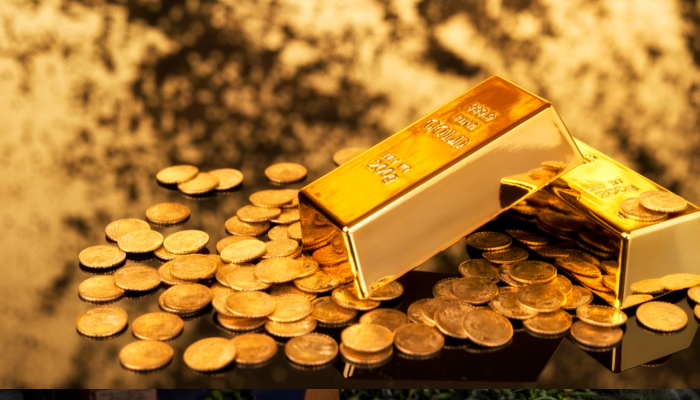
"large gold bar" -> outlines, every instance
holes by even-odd
[[[499,77],[494,76],[302,189],[299,194],[303,245],[329,273],[338,275],[346,282],[353,280],[359,297],[366,298],[375,290],[416,267],[579,163],[581,154],[552,104]],[[533,174],[544,163],[560,167],[560,173],[554,176]]]
[[[596,293],[617,308],[626,308],[634,303],[624,301],[632,294],[631,285],[636,282],[678,273],[700,273],[700,247],[697,242],[700,237],[700,209],[689,202],[685,211],[673,214],[659,222],[644,222],[625,217],[620,211],[620,203],[627,198],[636,197],[646,191],[669,191],[610,158],[577,139],[577,144],[586,161],[561,177],[568,187],[561,185],[552,185],[549,190],[586,217],[593,224],[592,228],[613,239],[619,250],[610,256],[619,262],[614,293]]]

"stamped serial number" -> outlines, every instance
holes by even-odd
[[[638,192],[641,190],[634,185],[630,184],[625,184],[622,179],[617,179],[596,185],[586,188],[586,190],[592,193],[598,197],[602,199],[608,198],[613,196],[617,196],[625,193],[632,192]]]
[[[397,180],[401,174],[408,172],[412,169],[409,165],[403,162],[397,157],[391,153],[386,153],[380,158],[366,165],[367,168],[373,171],[382,178],[382,183],[389,184]]]

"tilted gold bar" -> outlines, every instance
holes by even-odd
[[[544,162],[556,165],[564,172],[583,160],[578,149],[552,104],[499,77],[494,76],[302,189],[299,194],[303,243],[305,250],[315,250],[313,256],[327,271],[347,282],[353,280],[359,297],[366,298],[375,290],[416,267],[554,179],[558,174],[536,174]]]
[[[589,227],[613,239],[620,250],[607,257],[618,260],[619,265],[614,293],[595,292],[616,308],[624,308],[635,304],[625,301],[632,294],[631,285],[636,282],[676,273],[700,273],[700,247],[697,242],[700,237],[700,213],[698,207],[689,203],[685,211],[674,214],[659,222],[643,222],[625,217],[620,211],[620,203],[627,198],[636,197],[646,191],[670,191],[616,162],[593,148],[577,140],[577,144],[584,156],[585,162],[561,177],[569,188],[550,185],[549,190],[586,217],[594,225]]]

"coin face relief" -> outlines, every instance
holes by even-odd
[[[489,261],[481,259],[470,259],[461,263],[458,268],[459,273],[464,277],[470,277],[486,279],[494,283],[501,281],[498,275],[497,267]]]
[[[444,304],[433,314],[433,318],[435,325],[443,334],[460,339],[467,339],[468,337],[463,325],[463,321],[467,314],[475,310],[475,307],[464,301],[457,301]]]
[[[300,320],[311,314],[312,310],[312,305],[308,298],[302,295],[291,294],[274,296],[275,305],[275,309],[273,313],[267,316],[269,320],[280,322],[292,322]]]
[[[209,243],[209,237],[207,233],[199,230],[186,230],[184,231],[176,232],[164,239],[163,246],[164,248],[171,253],[180,255],[185,254],[194,253],[204,248]]]
[[[87,279],[80,284],[78,290],[80,297],[87,301],[94,302],[106,302],[115,300],[121,298],[126,291],[115,284],[113,276],[109,275],[99,275]]]
[[[312,316],[321,324],[333,326],[334,325],[343,325],[353,320],[357,316],[357,311],[355,310],[342,307],[335,303],[329,296],[325,296],[316,299],[312,301]]]
[[[492,310],[484,307],[478,308],[466,315],[463,321],[463,325],[469,339],[475,343],[487,347],[498,347],[506,344],[513,338],[513,329],[511,324],[506,318]]]
[[[188,207],[178,203],[162,203],[153,206],[147,209],[146,214],[147,219],[155,224],[162,225],[171,225],[179,223],[186,220],[190,215],[190,211]]]
[[[292,361],[301,365],[310,366],[323,365],[335,359],[338,353],[338,346],[335,340],[329,336],[317,333],[309,333],[304,335],[295,337],[289,340],[285,346],[285,355]]]
[[[217,337],[202,339],[190,345],[186,350],[183,356],[186,365],[192,369],[199,371],[215,371],[221,369],[232,362],[236,356],[236,346],[231,340]]]
[[[367,312],[360,317],[359,322],[360,324],[367,323],[382,326],[393,332],[402,325],[411,323],[406,314],[397,310],[385,308],[379,308]]]
[[[157,250],[163,243],[163,237],[159,232],[151,230],[140,230],[124,234],[119,240],[118,243],[119,249],[127,253],[145,253]]]
[[[358,298],[345,286],[340,286],[332,291],[332,299],[339,305],[346,308],[364,311],[368,311],[377,308],[380,304],[380,302],[367,299],[362,300]]]
[[[266,293],[257,291],[246,291],[244,292],[237,292],[228,297],[226,304],[228,309],[232,314],[243,317],[254,318],[264,317],[273,313],[275,309],[275,301],[273,297]]]
[[[240,221],[238,217],[234,216],[226,221],[225,225],[226,231],[232,235],[252,236],[257,237],[263,235],[266,233],[270,226],[270,222],[248,222]]]
[[[483,252],[482,256],[490,262],[498,264],[509,264],[525,260],[530,256],[527,250],[517,247],[512,246],[505,249],[493,251]]]
[[[550,285],[542,284],[537,284],[535,285],[531,285],[521,288],[516,295],[519,302],[525,307],[538,312],[549,312],[557,310],[565,303],[566,297],[564,293],[557,288]]]
[[[497,286],[488,280],[480,278],[460,278],[453,282],[450,288],[450,293],[458,299],[466,301],[472,304],[483,304],[488,302],[497,294],[498,290]]]
[[[208,278],[213,277],[217,269],[217,264],[215,260],[206,255],[198,254],[191,254],[189,255],[185,255],[164,264],[169,266],[170,271],[173,276],[178,279],[188,281],[195,281]]]
[[[256,333],[246,333],[235,337],[230,341],[235,345],[237,352],[236,361],[238,364],[249,365],[261,364],[273,358],[277,351],[277,345],[273,339],[267,335]]]
[[[171,361],[174,353],[170,345],[161,341],[149,340],[138,340],[138,341],[130,343],[123,347],[119,353],[119,359],[121,363],[125,368],[137,371],[146,371],[155,370],[164,367]]]
[[[247,205],[237,210],[237,216],[240,221],[249,222],[260,222],[269,221],[277,217],[281,214],[281,209],[269,207],[268,208],[253,206],[255,205]]]
[[[213,299],[213,295],[210,289],[203,285],[195,283],[178,285],[174,286],[162,293],[160,298],[167,309],[182,314],[194,313],[206,307]]]

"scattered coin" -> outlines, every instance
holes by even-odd
[[[504,249],[511,245],[512,241],[511,237],[502,233],[492,232],[479,232],[471,234],[467,238],[467,244],[477,249],[484,251],[491,251]]]
[[[255,276],[259,281],[267,283],[279,283],[290,282],[299,276],[302,271],[302,263],[296,260],[286,257],[277,257],[279,258],[274,258],[262,260],[256,265],[254,270]]]
[[[270,284],[258,280],[255,276],[255,266],[242,266],[232,270],[226,277],[226,281],[230,287],[236,290],[245,291],[249,291],[264,290],[270,287]]]
[[[664,276],[660,279],[661,283],[665,290],[673,291],[678,290],[689,288],[700,284],[700,275],[688,273],[678,273]]]
[[[107,225],[105,229],[105,233],[110,240],[117,242],[124,234],[139,230],[150,230],[150,225],[145,221],[139,219],[130,218],[126,219],[122,219],[114,221]]]
[[[277,345],[273,339],[267,335],[256,333],[246,333],[235,337],[231,340],[235,346],[237,351],[237,355],[236,360],[238,364],[250,365],[261,364],[273,358],[277,351]]]
[[[607,327],[612,327],[624,325],[627,320],[627,315],[623,312],[614,308],[610,307],[589,304],[580,307],[576,309],[576,314],[579,320],[592,325]]]
[[[172,276],[178,279],[188,281],[196,281],[213,277],[215,274],[217,269],[217,265],[216,261],[206,255],[196,254],[189,254],[177,258],[164,264],[169,266]]]
[[[574,273],[580,275],[594,277],[600,277],[601,273],[599,269],[592,264],[586,261],[573,257],[568,257],[566,258],[558,258],[555,260],[555,264],[560,267],[566,270]]]
[[[285,338],[292,337],[301,336],[313,331],[316,327],[317,323],[314,317],[309,315],[300,320],[292,322],[281,322],[269,320],[265,323],[265,330],[272,335]]]
[[[422,324],[406,324],[396,329],[394,333],[394,343],[397,349],[402,352],[410,355],[427,357],[440,351],[444,345],[444,338],[435,328]]]
[[[178,285],[169,288],[161,294],[160,299],[167,310],[171,310],[179,314],[185,314],[194,313],[206,307],[213,300],[213,294],[209,288],[203,285],[195,283],[190,283],[186,284]]]
[[[529,330],[537,334],[544,335],[558,335],[568,331],[572,324],[572,318],[570,314],[561,310],[555,310],[557,311],[543,313],[539,313],[534,317],[523,321],[524,326]]]
[[[690,298],[693,302],[698,303],[700,303],[700,285],[696,285],[687,290],[687,294],[688,298]]]
[[[630,288],[633,293],[644,294],[655,294],[664,292],[664,288],[662,284],[660,279],[656,278],[648,279],[636,282],[631,284]]]
[[[557,275],[557,277],[551,281],[546,283],[555,287],[561,290],[564,294],[568,296],[571,294],[573,286],[569,279],[562,275]]]
[[[114,281],[117,286],[125,290],[138,291],[147,291],[155,288],[160,285],[161,281],[158,271],[153,268],[143,265],[130,265],[121,268],[114,273]]]
[[[547,244],[548,240],[541,236],[528,232],[520,230],[507,229],[505,232],[511,236],[515,239],[527,245],[532,246],[542,246]]]
[[[423,304],[425,304],[429,299],[421,299],[411,304],[408,309],[407,314],[411,322],[419,324],[423,323],[429,325],[435,325],[431,322],[429,323],[425,319],[422,309]]]
[[[183,356],[185,364],[192,369],[198,371],[215,371],[221,369],[232,362],[236,356],[236,346],[232,341],[224,338],[216,337],[212,337],[199,340],[190,345],[185,351]]]
[[[186,182],[178,184],[178,189],[182,192],[186,194],[194,195],[206,193],[213,190],[219,186],[219,178],[209,173],[203,172],[199,172],[197,176],[190,180]]]
[[[573,286],[571,293],[567,295],[565,303],[560,307],[566,310],[575,310],[580,307],[584,306],[591,303],[593,299],[593,295],[591,291],[581,286]]]
[[[685,327],[688,321],[688,317],[681,308],[674,304],[657,301],[652,301],[643,304],[638,307],[636,313],[637,321],[646,327],[653,330],[663,332],[671,332],[679,330]]]
[[[504,264],[499,267],[498,272],[499,278],[510,287],[521,287],[526,285],[526,284],[516,281],[510,277],[510,265]]]
[[[393,347],[390,346],[383,350],[375,352],[368,352],[353,350],[341,342],[339,349],[344,359],[351,363],[361,365],[374,365],[381,364],[388,360],[393,353]]]
[[[356,324],[344,329],[341,333],[341,340],[343,344],[353,350],[365,352],[377,352],[392,346],[393,340],[393,335],[391,331],[385,327],[371,324]]]
[[[121,298],[126,291],[115,284],[113,276],[109,275],[99,275],[87,279],[80,284],[78,290],[80,297],[86,301],[95,302],[106,302],[115,300]]]
[[[537,313],[537,312],[522,305],[517,299],[517,291],[512,292],[500,292],[490,301],[489,306],[493,309],[509,319],[525,320],[534,317]]]
[[[257,291],[244,291],[242,292],[237,292],[229,296],[226,303],[228,310],[235,315],[250,318],[256,318],[268,316],[274,312],[275,308],[275,301],[273,297],[266,293]]]
[[[431,326],[435,326],[435,315],[438,310],[445,305],[452,302],[463,302],[463,300],[459,300],[452,296],[449,297],[445,296],[431,299],[427,299],[421,306],[421,310],[423,315],[423,322]]]
[[[141,231],[136,231],[125,234],[119,239],[118,243],[119,249],[127,253],[145,253],[154,251],[163,245],[163,237],[159,232],[151,230],[139,230]]]
[[[247,222],[262,222],[269,221],[277,217],[281,214],[281,208],[267,208],[259,207],[252,205],[247,205],[237,210],[237,216],[240,221]]]
[[[90,268],[99,268],[101,269],[113,267],[122,263],[126,258],[126,253],[120,249],[110,245],[98,245],[89,247],[80,252],[79,257],[80,264]]]
[[[519,282],[527,284],[539,284],[549,282],[556,278],[557,274],[556,268],[552,265],[546,262],[529,260],[514,263],[510,268],[510,277]]]
[[[464,328],[470,340],[479,345],[487,347],[498,347],[506,344],[513,338],[513,328],[510,322],[506,318],[492,310],[482,307],[474,310],[466,314],[463,321]]]
[[[156,179],[163,184],[169,185],[182,183],[194,179],[200,170],[196,167],[191,165],[177,165],[161,169],[156,175]]]
[[[181,204],[175,203],[162,203],[153,206],[147,209],[146,214],[147,219],[152,222],[159,225],[173,225],[186,220],[190,216],[190,212],[189,208]]]
[[[464,277],[482,278],[490,281],[494,283],[501,281],[496,267],[487,260],[479,259],[470,259],[461,263],[458,268],[459,273]]]
[[[358,298],[345,286],[340,286],[332,291],[332,299],[339,305],[346,308],[364,311],[375,309],[380,305],[380,302],[368,299],[362,300]]]
[[[332,157],[334,163],[338,166],[344,164],[357,156],[368,149],[361,147],[347,147],[349,148],[344,148],[335,152]]]
[[[120,332],[126,327],[128,318],[126,312],[120,308],[112,306],[98,306],[87,310],[80,314],[76,322],[77,330],[83,335],[91,337],[106,337],[114,335]]]
[[[627,198],[620,202],[620,213],[624,216],[628,218],[644,222],[651,222],[660,221],[666,218],[667,214],[665,213],[654,211],[641,206],[637,197],[632,198]]]
[[[291,239],[286,238],[284,239],[272,240],[265,243],[266,247],[266,253],[260,257],[266,259],[280,257],[291,257],[301,249],[298,242]]]
[[[270,226],[270,222],[261,222],[251,223],[240,221],[236,215],[226,221],[225,225],[226,231],[232,235],[253,236],[257,237],[263,235],[268,230]]]
[[[437,282],[433,287],[432,293],[436,298],[445,296],[454,297],[451,292],[451,287],[454,282],[460,278],[446,278]]]
[[[335,340],[329,336],[318,333],[310,333],[300,336],[294,337],[285,344],[285,354],[291,361],[304,366],[313,366],[326,364],[335,359],[338,353],[338,346]]]
[[[209,243],[209,237],[207,233],[199,230],[185,230],[183,231],[175,232],[167,237],[163,242],[163,247],[171,253],[180,255],[194,253],[204,248]]]
[[[304,295],[288,294],[286,295],[274,296],[275,305],[275,309],[273,313],[267,316],[268,319],[279,322],[292,322],[300,320],[311,314],[312,308],[311,302]]]
[[[287,231],[289,238],[295,240],[299,241],[302,240],[302,235],[301,224],[300,222],[297,222],[290,224]]]
[[[330,297],[322,297],[312,301],[312,315],[319,323],[327,325],[342,325],[347,323],[357,316],[357,311],[340,306],[333,301]]]
[[[121,349],[118,356],[121,363],[125,368],[137,371],[144,371],[155,370],[163,367],[169,363],[172,359],[174,352],[171,346],[164,342],[152,340],[140,340],[128,344]]]
[[[321,293],[330,291],[336,288],[340,283],[338,280],[319,269],[318,271],[309,276],[295,279],[293,282],[296,287],[303,291],[313,293]]]
[[[363,324],[367,323],[382,326],[393,332],[399,327],[410,322],[406,314],[397,310],[385,308],[379,308],[370,311],[362,315],[359,320],[359,323]]]
[[[475,310],[475,307],[464,301],[455,301],[443,305],[434,313],[433,320],[436,326],[443,334],[460,339],[467,339],[468,337],[463,325],[463,320],[467,314]]]
[[[640,194],[638,198],[639,204],[645,208],[653,211],[665,213],[677,213],[683,211],[687,208],[687,202],[681,197],[670,192],[654,191],[647,191]]]
[[[266,176],[270,181],[283,184],[297,182],[303,180],[307,175],[307,170],[304,166],[294,163],[277,163],[279,164],[274,164],[266,168],[265,173]]]
[[[254,205],[260,207],[279,207],[292,202],[296,196],[293,192],[282,190],[264,190],[252,194],[249,198],[249,201]]]
[[[184,324],[181,318],[174,314],[162,312],[155,312],[142,315],[135,319],[132,324],[132,332],[137,338],[145,340],[152,340],[165,341],[170,340],[180,335],[184,327]]]
[[[537,208],[526,204],[519,204],[514,206],[510,209],[510,210],[518,214],[519,214],[530,217],[535,216],[541,211]],[[521,219],[525,218],[519,217],[517,218]],[[527,221],[532,221],[528,219],[527,219]]]
[[[493,263],[500,264],[509,264],[525,260],[529,257],[529,253],[525,250],[521,248],[512,246],[505,249],[493,251],[483,252],[482,255],[485,259]]]
[[[571,328],[571,335],[575,340],[584,345],[596,348],[605,348],[614,346],[622,339],[623,333],[622,329],[618,327],[604,327],[591,325],[581,321],[576,321]]]
[[[235,169],[229,168],[225,168],[223,169],[218,169],[210,171],[208,173],[219,179],[219,183],[215,190],[223,191],[232,189],[240,185],[244,178],[243,174],[239,171]]]
[[[483,304],[488,302],[497,294],[498,290],[497,286],[490,281],[482,278],[460,278],[451,284],[450,290],[453,296],[458,299],[466,301],[472,304]]]
[[[238,331],[248,331],[257,329],[265,324],[267,319],[263,317],[259,318],[250,318],[231,316],[222,314],[217,312],[217,321],[225,328],[229,330]]]
[[[649,294],[633,294],[625,297],[625,298],[622,304],[622,308],[626,308],[634,306],[648,301],[653,299],[653,296]]]
[[[565,303],[566,295],[560,290],[554,286],[543,284],[536,284],[521,288],[517,293],[517,300],[524,306],[538,312],[551,312],[557,310]]]
[[[255,260],[265,254],[267,248],[265,243],[256,239],[251,239],[249,240],[239,241],[231,244],[222,250],[220,254],[223,261],[229,263],[240,263]]]
[[[397,281],[393,281],[372,292],[371,296],[369,298],[370,300],[381,301],[388,301],[393,300],[401,296],[404,291],[404,287]]]

